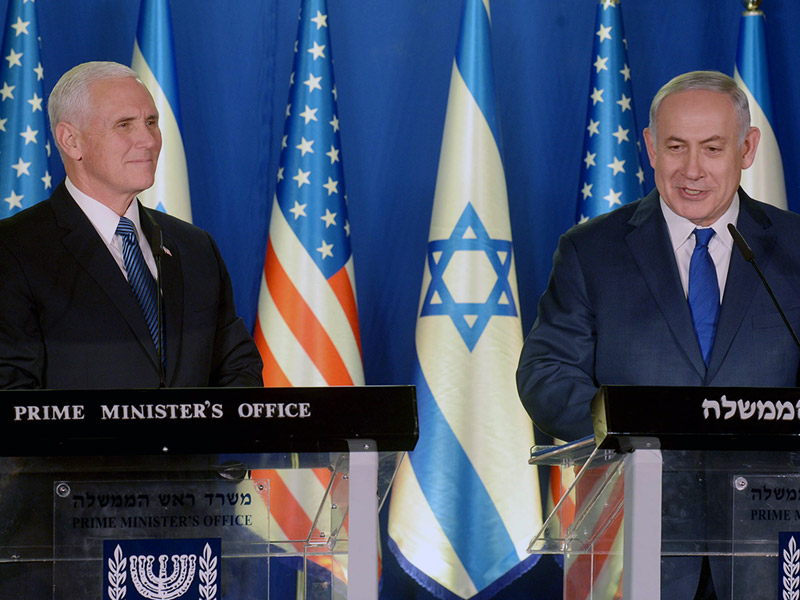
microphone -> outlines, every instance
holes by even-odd
[[[796,346],[800,349],[800,341],[795,333],[779,303],[767,281],[757,264],[755,258],[755,254],[736,227],[730,222],[727,227],[732,236],[735,244],[741,254],[746,261],[752,264],[779,313]]]

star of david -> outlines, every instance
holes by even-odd
[[[448,315],[470,351],[475,347],[492,316],[518,316],[509,280],[512,252],[511,240],[491,239],[471,203],[467,205],[448,239],[429,241],[427,257],[431,280],[422,305],[421,316]],[[445,273],[454,256],[460,252],[479,252],[484,254],[497,278],[484,302],[457,301],[445,280]]]

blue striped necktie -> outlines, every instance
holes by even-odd
[[[139,245],[133,223],[123,215],[120,219],[116,232],[123,240],[123,260],[129,283],[143,312],[151,336],[158,352],[159,344],[157,294],[157,285],[145,261]],[[162,353],[162,361],[165,361],[165,353]]]
[[[696,334],[706,366],[708,366],[710,354],[713,344],[719,315],[720,303],[720,295],[716,269],[708,249],[708,244],[715,233],[712,228],[694,230],[696,245],[691,257],[689,273],[688,300]]]

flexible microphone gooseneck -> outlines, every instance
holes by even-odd
[[[766,279],[757,264],[755,258],[755,254],[736,227],[730,222],[727,227],[732,236],[736,246],[746,261],[752,264],[778,311],[796,346],[800,349],[800,342]]]

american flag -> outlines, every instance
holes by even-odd
[[[305,0],[302,5],[294,57],[276,190],[273,202],[267,251],[261,286],[255,336],[264,364],[264,384],[270,386],[364,384],[346,197],[342,165],[341,145],[326,0]]]
[[[641,167],[640,152],[633,106],[631,72],[627,58],[626,42],[619,0],[601,0],[597,6],[588,107],[587,125],[585,130],[579,193],[575,220],[582,222],[636,200],[643,196],[644,173]]]
[[[600,0],[596,9],[587,120],[584,139],[580,184],[575,221],[581,223],[640,198],[644,195],[644,172],[641,166],[641,150],[634,112],[630,65],[627,58],[627,41],[625,37],[620,0]],[[622,542],[622,514],[621,510],[600,537],[596,549],[597,555],[569,554],[565,566],[565,597],[589,598],[598,593],[610,598],[620,597],[622,566],[620,549]],[[560,467],[552,467],[551,486],[548,498],[548,513],[575,477],[570,471],[562,473]],[[572,524],[568,514],[583,508],[573,505],[571,511],[562,513],[563,520],[555,526],[563,532]]]
[[[52,185],[48,161],[51,149],[44,110],[43,68],[41,62],[35,3],[21,0],[11,0],[8,6],[0,72],[0,185],[0,218],[5,218],[50,196]]]
[[[142,0],[131,65],[150,91],[159,114],[159,124],[162,134],[162,149],[158,161],[154,184],[151,188],[139,194],[139,198],[146,206],[157,209],[191,223],[192,217],[187,166],[181,132],[180,104],[170,10],[168,0]]]
[[[266,386],[364,385],[349,226],[342,163],[341,145],[326,0],[304,0],[301,7],[277,181],[272,209],[268,243],[254,337],[264,362],[263,381]],[[331,474],[327,469],[253,470],[253,478],[269,479],[272,499],[271,517],[285,539],[294,541],[299,552],[314,520],[320,490],[324,493]],[[347,558],[318,555],[309,560],[329,570],[339,580],[347,582]],[[321,532],[314,528],[310,537],[319,539]]]

